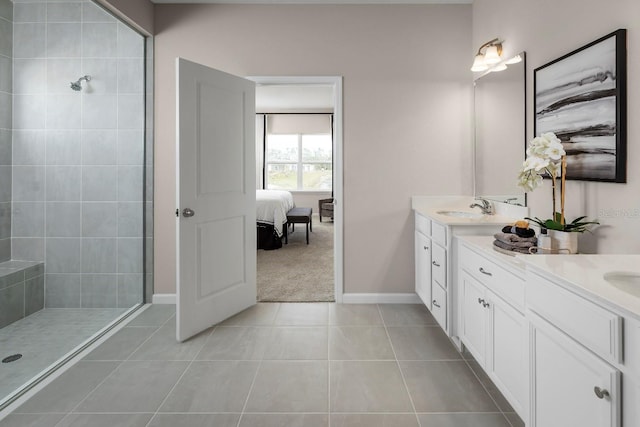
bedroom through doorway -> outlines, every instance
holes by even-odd
[[[259,302],[340,302],[342,293],[342,255],[340,217],[341,177],[341,111],[336,107],[337,93],[341,88],[341,77],[288,77],[280,78],[268,77],[264,78],[252,78],[256,83],[256,184],[258,241],[257,248],[257,293]]]

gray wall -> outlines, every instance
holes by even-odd
[[[14,70],[12,259],[44,260],[46,267],[46,307],[127,307],[142,301],[143,263],[144,105],[144,38],[90,2],[17,2],[14,6]],[[86,74],[93,76],[90,83],[83,82],[82,92],[71,91],[69,83]]]
[[[13,3],[9,0],[0,0],[0,262],[11,258],[11,245],[10,240],[11,232],[11,149],[12,133],[11,129],[12,117],[12,41],[13,37],[12,28]]]

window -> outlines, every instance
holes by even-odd
[[[265,188],[270,189],[302,191],[332,191],[332,135],[328,133],[303,133],[271,134],[267,133],[266,137],[265,156]]]

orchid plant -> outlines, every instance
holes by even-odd
[[[549,132],[533,139],[526,150],[527,158],[518,177],[518,186],[523,188],[525,192],[531,192],[543,183],[543,175],[547,174],[551,179],[552,185],[553,219],[542,220],[538,218],[527,218],[544,228],[553,230],[582,232],[587,230],[588,226],[600,223],[593,221],[584,221],[584,215],[566,224],[564,212],[565,203],[566,171],[566,153],[560,141],[554,133]],[[560,189],[560,200],[561,208],[559,213],[556,209],[557,179],[559,174],[561,178]]]

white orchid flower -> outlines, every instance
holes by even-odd
[[[545,151],[544,155],[552,160],[560,160],[562,156],[566,155],[566,152],[563,147],[561,143],[557,142],[552,142]]]
[[[531,156],[527,158],[523,164],[523,171],[535,170],[537,172],[541,171],[549,166],[549,159],[544,159],[540,157],[535,156]]]

